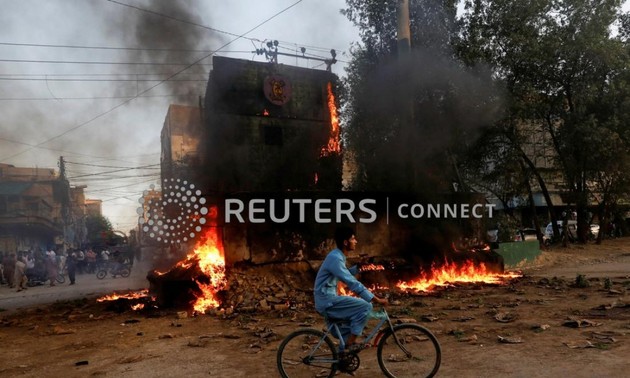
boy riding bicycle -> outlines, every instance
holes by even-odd
[[[326,318],[349,320],[350,328],[344,327],[340,330],[349,351],[357,349],[360,344],[356,338],[362,334],[368,319],[368,315],[373,308],[372,303],[387,304],[388,300],[376,296],[354,277],[359,271],[358,266],[346,267],[346,256],[356,248],[357,240],[353,229],[349,227],[339,227],[335,232],[334,238],[337,247],[328,253],[317,274],[314,287],[314,293],[315,309]],[[360,298],[337,295],[337,281],[341,281]]]

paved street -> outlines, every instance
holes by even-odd
[[[77,275],[75,285],[70,285],[66,275],[66,282],[52,287],[48,285],[31,287],[24,291],[18,292],[14,289],[10,289],[5,285],[0,286],[0,309],[11,311],[26,307],[50,303],[57,301],[69,300],[87,297],[94,297],[110,293],[116,290],[134,290],[147,288],[149,284],[145,277],[150,268],[146,262],[140,262],[135,264],[129,277],[125,278],[118,277],[113,278],[109,275],[101,280],[97,279],[95,274],[89,274]]]

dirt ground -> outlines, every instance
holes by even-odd
[[[522,269],[524,276],[505,285],[470,285],[451,287],[426,295],[406,295],[391,293],[400,304],[389,306],[389,314],[402,318],[411,318],[435,332],[442,346],[442,364],[437,376],[448,377],[627,377],[630,348],[630,300],[626,291],[630,288],[630,238],[606,240],[603,245],[572,246],[567,249],[555,248],[544,252],[535,263]],[[149,316],[131,311],[120,313],[109,311],[91,298],[7,313],[0,320],[0,376],[13,377],[184,377],[279,377],[275,363],[275,354],[282,338],[303,325],[321,328],[323,324],[316,312],[287,310],[226,316],[214,315],[180,318],[176,311],[154,312]],[[361,352],[361,365],[355,377],[381,377],[374,348]]]

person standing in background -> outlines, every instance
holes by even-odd
[[[13,282],[16,287],[17,285],[17,292],[24,290],[26,290],[26,286],[27,280],[25,273],[26,268],[26,264],[23,260],[23,256],[20,256],[15,263],[14,278]]]

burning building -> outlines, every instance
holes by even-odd
[[[341,190],[341,160],[336,97],[337,77],[328,71],[289,66],[275,63],[263,63],[215,56],[205,98],[206,131],[204,175],[207,179],[204,184],[210,193],[227,193],[239,191]]]
[[[263,289],[237,285],[229,276],[242,267],[264,269],[272,263],[278,268],[278,287],[293,287],[289,277],[304,279],[298,286],[310,288],[316,260],[322,260],[331,247],[330,238],[338,221],[318,222],[312,208],[305,211],[308,221],[291,219],[285,222],[258,222],[248,218],[241,222],[226,223],[226,199],[248,203],[255,199],[265,198],[266,203],[308,199],[313,202],[342,198],[357,204],[368,195],[378,204],[371,209],[379,221],[355,225],[364,252],[384,258],[373,260],[375,265],[388,267],[366,272],[367,280],[403,289],[416,286],[420,271],[433,271],[432,265],[447,262],[443,255],[456,252],[449,261],[449,276],[456,276],[462,266],[469,272],[493,274],[503,269],[499,263],[488,269],[476,263],[487,259],[492,251],[476,251],[450,248],[450,242],[458,236],[456,232],[445,232],[446,224],[432,220],[420,222],[396,221],[387,217],[390,195],[383,193],[342,192],[342,153],[336,95],[337,77],[327,71],[220,57],[214,57],[213,70],[210,74],[203,109],[172,106],[169,110],[162,134],[162,203],[155,222],[148,218],[146,230],[167,243],[190,246],[169,271],[153,271],[148,277],[161,305],[188,304],[200,313],[220,303],[248,307],[259,302],[251,291]],[[454,198],[418,198],[418,194],[408,193],[396,199],[410,203],[435,201],[476,203],[477,199],[459,195]],[[426,234],[443,239],[426,242]],[[169,235],[169,227],[171,236],[184,237],[175,243]],[[186,197],[196,199],[196,203],[184,203]],[[423,279],[432,279],[437,274],[425,274]],[[418,228],[425,233],[419,242]],[[178,231],[180,225],[189,231]],[[223,291],[227,284],[230,294]]]

